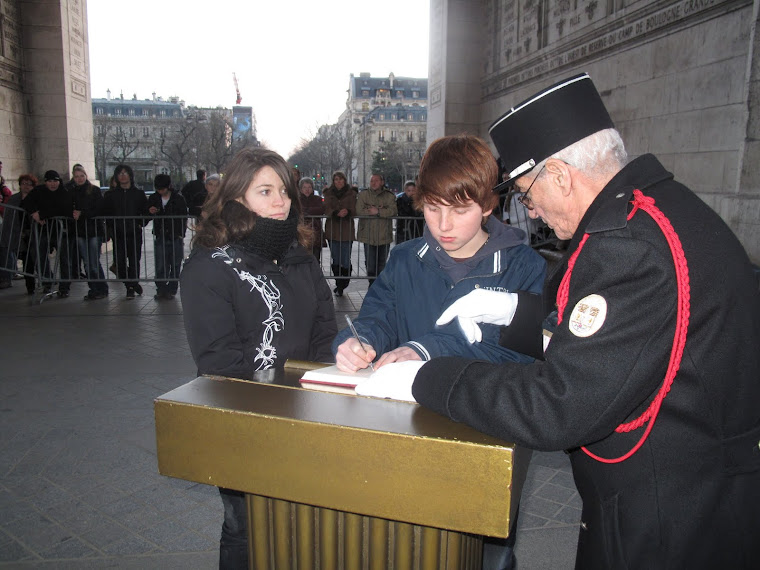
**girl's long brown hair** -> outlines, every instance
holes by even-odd
[[[257,147],[243,149],[234,157],[225,170],[219,189],[208,198],[202,209],[202,218],[196,228],[196,232],[192,245],[210,248],[219,247],[241,239],[252,231],[259,216],[237,201],[243,198],[254,177],[263,167],[270,166],[285,184],[288,196],[291,200],[291,209],[298,215],[298,240],[301,245],[309,245],[312,235],[312,230],[304,224],[298,193],[290,168],[283,158],[275,152],[264,148]]]

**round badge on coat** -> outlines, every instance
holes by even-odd
[[[568,322],[569,330],[575,335],[579,337],[588,337],[596,333],[603,326],[607,312],[607,304],[605,299],[601,295],[593,294],[585,297],[576,304],[572,312]]]

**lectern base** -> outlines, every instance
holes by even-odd
[[[354,514],[255,495],[246,494],[249,522],[249,541],[251,568],[257,570],[423,570],[444,569],[481,570],[483,540],[480,536]]]

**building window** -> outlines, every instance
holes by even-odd
[[[413,99],[415,99],[419,98],[419,92],[417,91],[413,91],[412,94]]]
[[[383,121],[384,119],[385,121],[385,116],[382,112],[379,116],[379,120]]]
[[[128,115],[131,116],[135,116],[135,110],[133,108],[129,108],[128,111]]]
[[[145,137],[149,137],[150,134],[149,129],[148,127],[144,127],[143,130],[143,136]]]
[[[396,93],[397,97],[402,98],[403,98],[404,93],[403,90],[398,90]]]
[[[395,113],[392,113],[391,116],[391,120],[393,120],[393,121],[397,120],[397,117]]]
[[[116,131],[118,135],[122,135],[123,133],[123,128],[121,126],[117,126]]]
[[[426,120],[426,117],[423,113],[421,116],[421,119],[419,120],[424,121]]]
[[[407,134],[407,142],[413,142],[413,135],[412,131],[408,131]]]
[[[163,138],[165,138],[166,134],[166,128],[164,127],[163,126],[160,130],[160,136]]]
[[[120,108],[116,108],[114,112],[115,115],[121,115],[121,110]]]
[[[368,112],[369,110],[369,103],[367,102],[362,102],[362,104],[361,108],[363,112]]]
[[[136,128],[134,127],[130,127],[129,130],[129,135],[132,139],[133,138],[136,136]]]
[[[412,113],[408,113],[407,115],[407,119],[410,121],[413,120],[413,115]]]
[[[99,115],[103,115],[103,108],[99,107],[97,108],[96,109],[96,114]]]
[[[144,117],[145,116],[150,116],[150,110],[148,109],[143,109],[142,113]]]
[[[160,112],[160,116],[163,117],[167,116],[166,115],[166,111],[165,110],[161,110]]]
[[[395,142],[397,139],[397,131],[393,130],[391,130],[391,142]]]
[[[422,130],[420,130],[419,133],[419,141],[421,142],[425,142],[426,140],[426,131]]]
[[[102,125],[98,125],[97,128],[97,134],[99,135],[103,135],[105,132],[104,126]]]
[[[369,91],[367,90],[362,90],[362,97],[368,97],[369,95]]]
[[[379,132],[378,130],[378,140],[379,142],[383,142],[385,141],[385,137],[384,130],[380,130]]]

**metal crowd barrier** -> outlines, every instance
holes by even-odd
[[[38,224],[23,209],[6,204],[0,239],[0,282],[21,281],[33,292],[33,302],[41,302],[76,283],[107,284],[120,294],[122,285],[115,289],[112,285],[127,282],[144,284],[156,281],[156,243],[152,234],[153,224],[186,224],[186,234],[181,242],[173,241],[162,248],[164,255],[186,257],[190,252],[196,219],[191,216],[166,216],[96,217],[82,231],[73,218],[61,217],[47,220],[45,224]],[[370,223],[369,243],[377,244],[379,235],[388,231],[387,224],[391,229],[391,241],[387,243],[389,252],[401,242],[423,236],[424,217],[379,218],[371,216],[355,216],[351,221],[353,229],[351,235],[339,235],[337,240],[326,240],[321,248],[315,247],[323,274],[330,281],[342,278],[357,279],[373,279],[366,268],[364,244],[356,239],[360,220],[365,219]],[[536,248],[556,243],[556,237],[545,227],[528,217],[525,208],[516,201],[516,193],[510,193],[503,204],[508,209],[510,223],[525,230],[531,237],[531,246]],[[334,275],[329,241],[338,241],[350,248],[351,275]],[[307,222],[324,230],[326,216],[305,216]],[[161,282],[177,282],[180,276],[161,274]]]

